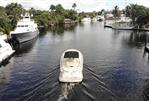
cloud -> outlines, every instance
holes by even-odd
[[[105,5],[107,4],[105,4],[107,0],[84,0],[86,1],[82,0],[0,0],[0,5],[5,6],[8,4],[13,2],[14,3],[16,2],[23,5],[23,7],[25,7],[27,9],[32,7],[37,9],[48,10],[51,4],[62,4],[64,8],[68,8],[68,9],[72,8],[72,4],[75,3],[77,4],[77,9],[79,9],[81,11],[92,11],[94,10],[99,11],[101,9],[105,8]]]
[[[109,10],[114,8],[114,6],[118,5],[121,9],[123,8],[130,3],[135,3],[143,5],[149,7],[149,1],[147,0],[0,0],[0,5],[2,6],[6,6],[8,4],[13,2],[14,3],[16,2],[23,5],[26,9],[28,9],[32,7],[36,9],[47,10],[48,10],[51,4],[55,4],[54,5],[58,4],[62,4],[64,8],[70,9],[71,8],[73,3],[76,3],[77,5],[77,9],[80,11],[98,11],[102,9],[109,9]]]

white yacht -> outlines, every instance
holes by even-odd
[[[91,22],[91,18],[90,17],[86,17],[82,19],[81,22]]]
[[[97,21],[103,21],[105,19],[103,15],[98,15],[97,17],[96,15]]]
[[[2,62],[11,56],[14,52],[14,50],[12,48],[9,44],[10,43],[6,43],[0,35],[0,64]]]
[[[81,52],[75,49],[69,49],[65,51],[64,51],[61,57],[60,64],[60,70],[59,81],[62,82],[81,82],[83,79],[83,56]]]
[[[19,42],[20,43],[28,41],[36,37],[39,33],[38,27],[36,23],[32,20],[31,21],[31,17],[29,13],[26,13],[23,17],[22,15],[22,19],[19,21],[18,22],[16,27],[15,30],[10,32],[10,34],[13,40],[15,40]]]
[[[128,17],[122,16],[122,18],[121,16],[119,20],[116,21],[119,22],[123,22],[128,23],[133,21]]]
[[[114,29],[123,30],[131,30],[135,27],[132,25],[132,21],[129,17],[125,17],[123,14],[118,21],[117,19],[112,25],[113,30]]]
[[[97,21],[97,17],[95,17],[91,19],[92,22],[96,22]]]

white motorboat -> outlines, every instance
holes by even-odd
[[[97,21],[103,21],[105,19],[103,15],[100,16],[99,14],[97,17],[96,15]]]
[[[36,23],[32,20],[31,21],[31,17],[29,13],[27,13],[23,16],[22,14],[22,19],[18,21],[17,25],[14,31],[11,31],[10,34],[13,40],[17,41],[18,43],[22,43],[30,40],[36,37],[39,33],[38,27]]]
[[[62,82],[81,82],[83,79],[83,56],[81,52],[75,49],[69,49],[65,51],[64,51],[61,57],[60,64],[60,70],[59,81]]]
[[[14,51],[10,45],[8,44],[10,43],[5,42],[1,37],[0,35],[0,64],[2,62],[11,56],[14,52]]]
[[[90,17],[86,17],[82,19],[81,22],[91,22],[91,18]]]
[[[116,20],[112,25],[113,30],[114,29],[123,30],[131,30],[135,27],[132,25],[132,21],[129,17],[125,17],[124,15],[122,16],[121,16],[119,20]]]
[[[96,22],[97,21],[97,17],[95,17],[91,19],[92,22]]]

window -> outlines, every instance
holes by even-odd
[[[79,56],[78,52],[72,51],[68,51],[70,52],[66,52],[64,56],[64,58],[79,58]]]

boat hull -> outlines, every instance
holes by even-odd
[[[22,43],[33,39],[37,36],[39,35],[39,31],[37,30],[35,31],[29,32],[15,33],[11,33],[11,37],[13,41],[14,40],[18,42],[18,43]]]
[[[83,80],[83,76],[82,71],[78,72],[74,71],[76,72],[72,72],[68,71],[70,72],[66,72],[62,71],[64,72],[60,72],[59,81],[62,82],[81,82]]]
[[[0,66],[1,64],[1,63],[10,57],[11,57],[11,55],[15,52],[9,44],[2,40],[0,40]]]
[[[5,53],[4,55],[0,55],[1,59],[0,57],[0,65],[5,61],[10,59],[10,58],[14,53],[16,51],[12,50],[10,51],[8,52],[10,53],[6,52]]]

